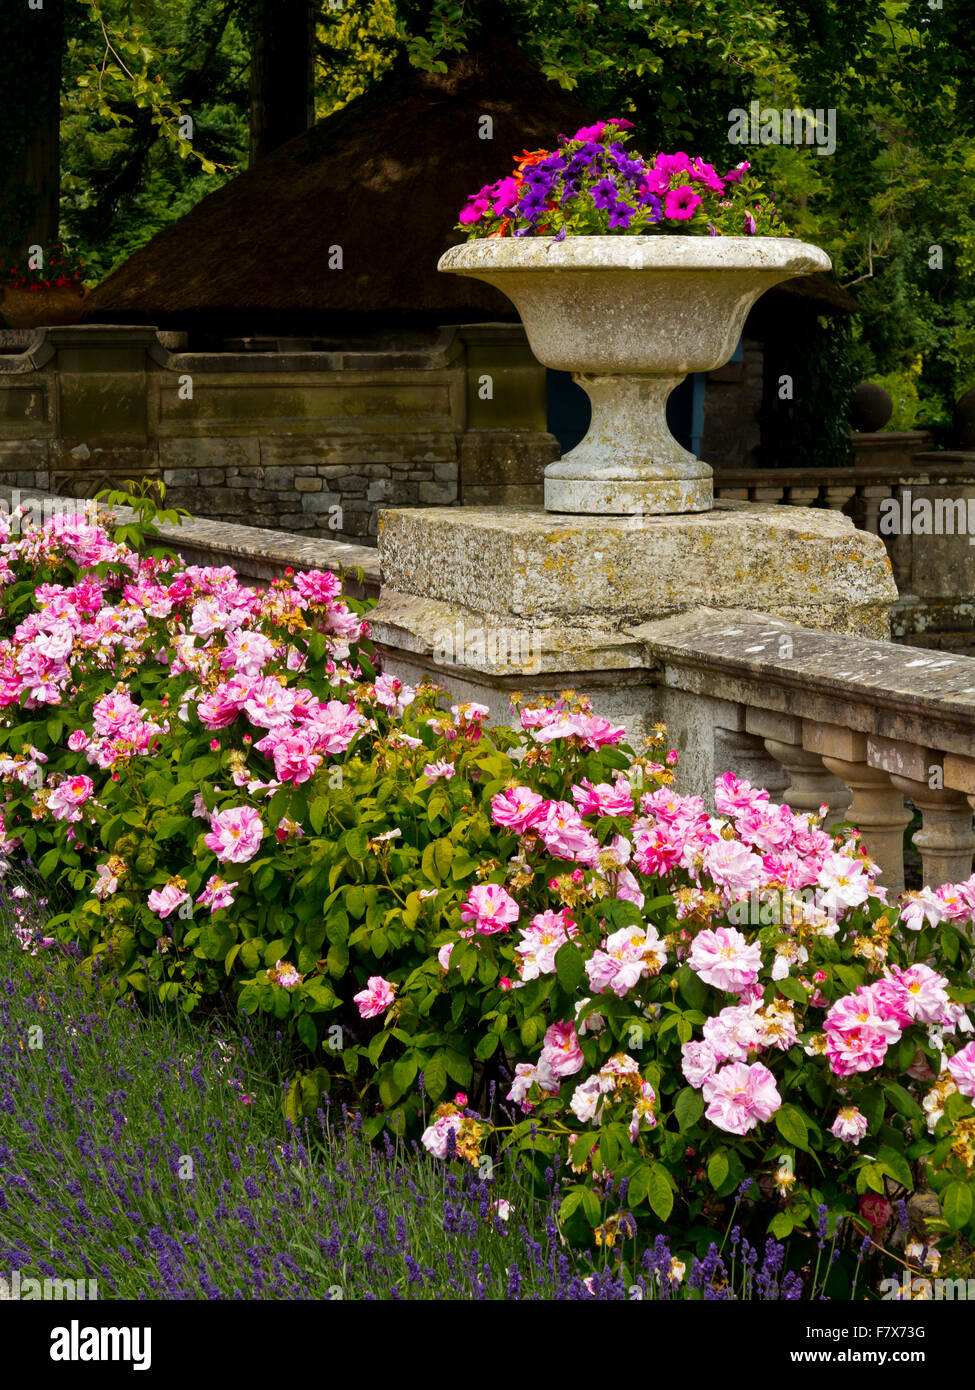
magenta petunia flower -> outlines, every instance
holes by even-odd
[[[692,218],[696,209],[701,205],[702,200],[699,194],[688,184],[668,191],[665,196],[664,205],[664,214],[670,220],[688,221]]]

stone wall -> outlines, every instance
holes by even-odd
[[[542,471],[559,449],[546,430],[545,372],[534,359],[519,325],[491,324],[450,328],[418,346],[370,351],[268,351],[192,352],[169,349],[149,327],[104,325],[51,328],[27,335],[8,334],[0,347],[0,482],[82,497],[130,478],[162,479],[170,502],[211,518],[372,544],[382,506],[540,503]]]

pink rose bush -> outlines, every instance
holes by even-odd
[[[472,1163],[513,1150],[560,1173],[566,1237],[585,1240],[594,1227],[711,1229],[749,1187],[750,1220],[780,1237],[814,1229],[822,1206],[858,1221],[862,1196],[894,1203],[923,1171],[942,1200],[946,1229],[971,1227],[970,1176],[975,1163],[975,1048],[969,1016],[975,880],[909,893],[891,903],[856,833],[831,834],[817,815],[794,812],[729,772],[717,781],[713,802],[679,793],[662,725],[636,754],[623,731],[574,694],[517,706],[517,728],[492,728],[486,708],[375,670],[365,620],[333,575],[310,571],[249,589],[228,569],[186,566],[178,557],[133,550],[90,521],[0,533],[0,864],[12,876],[28,854],[63,903],[45,928],[113,986],[193,1008],[234,1007],[272,1019],[296,1068],[287,1113],[314,1112],[325,1089],[363,1107],[367,1132],[412,1125],[435,1161]]]

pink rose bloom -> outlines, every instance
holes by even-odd
[[[387,1011],[394,1001],[394,986],[382,976],[373,976],[368,979],[367,988],[352,997],[362,1018],[371,1018]]]
[[[213,851],[221,862],[243,863],[251,860],[258,851],[265,832],[260,816],[255,809],[247,807],[237,807],[213,813],[211,820],[211,832],[204,837],[206,845]]]
[[[496,824],[508,827],[518,834],[522,834],[544,814],[548,803],[538,794],[526,787],[516,786],[494,796],[491,803],[492,817]]]
[[[705,929],[695,937],[687,962],[690,967],[702,980],[718,989],[733,993],[740,993],[757,980],[761,967],[761,949],[758,943],[749,944],[743,935],[735,929],[722,927],[715,930]]]
[[[301,984],[302,978],[295,967],[290,963],[278,960],[275,966],[276,982],[281,986],[288,989],[294,988]]]
[[[903,1006],[910,1019],[928,1025],[936,1025],[944,1022],[946,1010],[951,1003],[947,994],[948,981],[927,965],[919,963],[904,969],[894,966],[891,972],[891,981],[902,995]]]
[[[235,677],[219,685],[215,691],[203,697],[197,705],[197,714],[204,727],[211,731],[231,725],[241,712],[248,697],[253,682],[249,680],[242,680]]]
[[[329,571],[311,570],[297,573],[291,580],[295,588],[306,602],[327,606],[337,597],[341,590],[341,582],[337,575]]]
[[[882,981],[872,986],[860,986],[853,995],[844,996],[832,1005],[823,1021],[826,1033],[858,1030],[868,1028],[882,1033],[889,1044],[897,1041],[910,1018],[903,993],[891,987],[891,981]]]
[[[882,1063],[888,1047],[888,1037],[876,1027],[861,1028],[827,1031],[827,1057],[834,1074],[844,1076],[873,1069]]]
[[[456,769],[453,763],[445,760],[441,760],[435,763],[429,763],[424,766],[424,775],[427,780],[431,784],[441,779],[450,781],[455,775]]]
[[[962,1095],[970,1099],[975,1098],[975,1043],[969,1043],[948,1060],[947,1068],[959,1091]]]
[[[717,1127],[734,1134],[745,1135],[761,1121],[768,1121],[781,1106],[781,1098],[771,1072],[760,1061],[749,1065],[740,1062],[727,1064],[703,1084],[703,1096],[708,1103],[705,1114]]]
[[[79,729],[72,732],[69,736],[67,742],[68,746],[71,751],[80,751],[84,749],[90,741],[88,736],[84,731]]]
[[[92,780],[84,774],[61,782],[49,795],[47,801],[47,809],[56,820],[78,821],[81,817],[80,808],[91,795],[94,789]]]
[[[604,783],[593,786],[587,779],[583,778],[580,785],[571,787],[571,794],[580,815],[590,815],[628,817],[634,814],[634,803],[628,789]]]
[[[254,683],[244,704],[244,710],[253,724],[269,729],[288,722],[296,699],[294,691],[283,685],[275,678],[268,676]]]
[[[398,679],[388,675],[382,675],[374,682],[375,699],[397,717],[402,715],[407,707],[414,701],[416,692],[414,688],[406,685]]]
[[[892,1204],[885,1198],[877,1194],[862,1194],[859,1200],[859,1211],[873,1228],[875,1233],[881,1231],[889,1222],[893,1214]]]
[[[344,704],[336,699],[323,706],[316,706],[304,729],[315,737],[317,750],[327,756],[345,752],[351,745],[360,729],[366,721],[353,704]]]
[[[945,917],[945,905],[934,890],[926,886],[917,891],[910,891],[901,896],[899,902],[901,913],[901,924],[913,930],[920,931],[925,924],[938,925]]]
[[[538,1064],[518,1063],[515,1068],[515,1076],[506,1098],[526,1110],[530,1110],[532,1106],[527,1097],[532,1086],[537,1084],[542,1091],[549,1093],[558,1092],[559,1082],[545,1063],[540,1058]]]
[[[714,1076],[720,1062],[715,1050],[705,1041],[694,1040],[682,1045],[682,1071],[689,1084],[695,1089],[699,1089]]]
[[[163,889],[151,891],[148,896],[148,907],[162,918],[165,918],[183,902],[189,899],[189,894],[185,889],[181,889],[175,884],[169,882]]]
[[[599,853],[599,845],[592,833],[584,824],[578,812],[569,802],[548,802],[544,817],[537,821],[534,827],[553,856],[567,859],[589,861]]]
[[[244,629],[227,632],[225,649],[219,656],[220,667],[224,669],[231,667],[240,674],[253,677],[258,676],[272,656],[274,651],[273,643],[265,635]]]
[[[548,910],[535,916],[528,927],[523,929],[520,939],[515,947],[521,978],[527,982],[555,971],[555,956],[562,945],[571,937],[577,935],[578,929],[566,910],[557,911]]]
[[[423,1131],[420,1142],[434,1157],[444,1160],[448,1157],[450,1142],[450,1135],[454,1134],[454,1149],[456,1153],[456,1143],[463,1121],[463,1117],[460,1113],[441,1116]]]
[[[761,857],[751,851],[744,845],[736,841],[719,838],[706,846],[703,856],[704,871],[719,888],[724,888],[736,895],[764,886],[766,876]]]
[[[590,985],[596,994],[610,990],[622,999],[645,976],[658,974],[666,960],[666,950],[655,927],[651,926],[644,930],[638,927],[621,928],[607,938],[604,950],[596,950],[584,966]]]
[[[471,888],[461,908],[461,920],[474,923],[476,931],[482,934],[492,934],[506,930],[509,925],[518,919],[520,912],[518,905],[499,884],[481,884]]]
[[[746,780],[737,778],[733,773],[728,772],[715,781],[715,805],[719,813],[730,816],[734,818],[747,811],[767,807],[770,799],[768,791],[754,787]]]
[[[454,942],[449,942],[438,949],[437,956],[438,962],[442,969],[449,970],[450,960],[451,954],[454,947]]]
[[[213,875],[209,879],[202,892],[196,900],[198,904],[209,907],[214,911],[232,906],[234,899],[233,886],[217,875]]]
[[[868,1124],[866,1117],[854,1106],[840,1107],[830,1131],[834,1136],[844,1141],[857,1145],[867,1132]]]
[[[543,1047],[540,1057],[540,1063],[548,1068],[553,1075],[560,1080],[581,1070],[584,1063],[584,1057],[572,1022],[561,1022],[550,1025],[545,1034]]]
[[[295,786],[310,779],[321,762],[321,756],[315,750],[315,739],[306,729],[291,733],[282,729],[273,729],[254,746],[257,750],[273,757],[276,779]]]

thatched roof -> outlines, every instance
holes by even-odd
[[[509,173],[512,157],[523,148],[553,147],[558,132],[568,134],[599,117],[553,83],[503,34],[486,35],[475,51],[458,57],[444,76],[398,66],[375,88],[208,196],[109,275],[87,300],[85,322],[148,322],[158,326],[230,334],[276,332],[327,334],[411,324],[515,319],[514,307],[498,290],[465,277],[440,275],[435,266],[444,249],[463,238],[452,229],[470,192]],[[330,247],[342,247],[343,269],[328,269]],[[493,121],[493,139],[479,138],[484,115]]]

